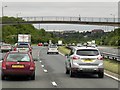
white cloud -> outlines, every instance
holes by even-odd
[[[83,17],[111,17],[111,13],[116,15],[117,18],[118,15],[118,3],[112,2],[99,2],[101,3],[95,2],[72,2],[74,3],[69,2],[65,3],[66,2],[57,3],[59,2],[51,2],[53,3],[47,2],[36,2],[30,3],[32,2],[15,2],[7,3],[9,2],[4,2],[3,5],[7,5],[9,7],[5,8],[4,7],[4,11],[5,15],[12,16],[16,16],[17,13],[21,13],[20,16],[74,16],[72,17],[77,16],[80,14]]]

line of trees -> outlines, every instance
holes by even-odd
[[[103,36],[100,40],[100,42],[103,42],[98,44],[100,44],[114,46],[120,46],[120,28],[118,28],[116,29],[113,31],[112,31],[108,34]]]
[[[70,33],[61,34],[61,38],[63,38],[64,42],[67,43],[84,43],[88,41],[96,40],[96,43],[99,45],[103,45],[116,46],[120,46],[120,28],[115,29],[114,31],[108,32],[104,32],[100,33],[100,32],[93,33],[90,31],[84,32],[86,31],[79,33],[80,32]]]
[[[29,24],[19,24],[15,25],[4,25],[2,28],[2,41],[6,42],[7,43],[12,43],[10,44],[15,43],[17,42],[17,38],[18,34],[31,34],[32,38],[30,39],[32,39],[32,43],[33,43],[36,44],[34,43],[44,42],[48,42],[50,38],[52,40],[53,40],[54,43],[56,41],[60,38],[56,38],[53,34],[45,32],[45,30],[43,28],[39,30],[40,29],[36,29],[33,25]],[[19,18],[9,17],[3,17],[3,21],[13,21],[14,22],[19,21],[23,21],[23,20]]]

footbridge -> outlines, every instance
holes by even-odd
[[[97,17],[67,17],[63,16],[65,17],[59,16],[38,16],[40,17],[36,16],[38,17],[18,17],[22,19],[22,21],[13,21],[15,22],[11,21],[2,21],[2,23],[0,24],[5,25],[9,25],[24,24],[76,24],[91,25],[95,25],[110,26],[115,26],[119,27],[120,25],[120,18],[111,18]]]

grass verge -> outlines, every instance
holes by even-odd
[[[120,75],[119,71],[120,73],[119,69],[120,70],[119,68],[120,64],[119,62],[107,59],[104,59],[104,66],[105,70],[107,70],[113,73],[119,74]],[[69,48],[68,50],[65,46],[60,46],[59,49],[60,52],[64,54],[68,54],[70,52]]]
[[[120,63],[119,62],[107,59],[104,59],[104,65],[105,69],[109,71],[120,75],[119,70]]]
[[[71,51],[64,46],[60,46],[59,49],[59,51],[65,55],[65,54],[69,54],[70,52]]]

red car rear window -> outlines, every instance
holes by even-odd
[[[6,61],[19,62],[29,62],[30,60],[30,58],[28,54],[15,54],[11,53],[9,54],[8,55]]]

